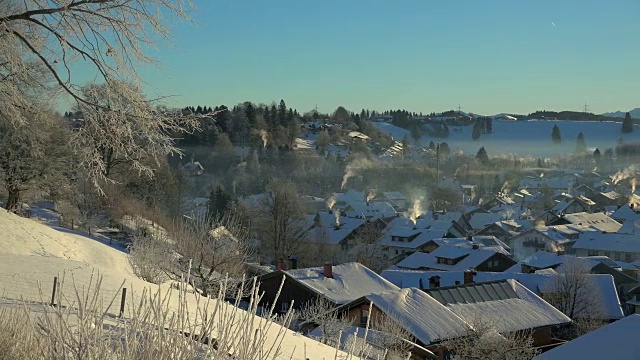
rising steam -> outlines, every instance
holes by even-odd
[[[422,207],[422,203],[424,199],[423,197],[418,197],[420,198],[415,199],[412,206],[407,212],[407,217],[411,220],[415,227],[416,223],[417,225],[417,220],[420,215],[422,215],[423,211]]]
[[[333,196],[331,196],[326,202],[328,209],[332,209],[333,207],[336,203],[337,202],[335,197]]]
[[[267,148],[266,147],[268,143],[268,133],[263,129],[262,128],[259,132],[260,135],[263,142],[263,148]]]
[[[357,175],[357,170],[365,169],[370,167],[374,164],[366,158],[358,158],[350,162],[346,167],[345,172],[341,186],[341,189],[344,189],[347,184],[348,180],[352,178]]]
[[[630,166],[630,167],[618,172],[612,176],[611,180],[613,185],[617,184],[621,181],[636,176],[636,170],[637,170],[634,166]]]
[[[367,193],[366,198],[366,202],[368,202],[374,199],[377,195],[377,194],[375,190],[371,190]]]
[[[636,178],[634,178],[636,177],[632,178],[631,183],[631,188],[632,194],[635,194],[637,182]]]
[[[340,225],[340,212],[341,214],[340,210],[337,210],[333,212],[335,219],[335,223],[336,227],[339,227]]]

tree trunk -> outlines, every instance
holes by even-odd
[[[5,208],[9,211],[13,211],[17,210],[18,205],[20,197],[20,189],[18,188],[13,188],[11,187],[7,189],[8,191],[8,197],[7,202]]]

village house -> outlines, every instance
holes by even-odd
[[[573,196],[565,193],[563,193],[554,207],[550,211],[556,215],[565,214],[579,213],[583,212],[587,213],[591,213],[596,203],[590,199],[586,197],[581,195],[577,196]]]
[[[475,233],[476,236],[490,236],[495,237],[503,241],[507,241],[518,234],[522,231],[523,226],[517,222],[513,220],[505,220],[501,221],[498,221],[490,224]]]
[[[321,267],[300,269],[280,270],[256,277],[260,292],[264,294],[259,301],[262,306],[275,306],[276,313],[286,313],[291,306],[298,311],[311,301],[319,297],[323,298],[336,307],[345,304],[369,294],[383,292],[389,290],[395,290],[399,289],[394,285],[360,263],[347,263],[334,266],[328,263]],[[277,296],[281,284],[283,284],[279,296]]]
[[[476,243],[469,247],[465,247],[450,245],[442,245],[429,253],[415,252],[394,266],[401,269],[424,270],[432,270],[461,271],[471,269],[479,271],[504,271],[517,263],[508,256],[502,253],[491,250],[485,250],[481,245]]]
[[[443,238],[431,240],[422,247],[421,252],[430,253],[442,245],[446,245],[470,248],[478,246],[486,250],[490,250],[501,253],[507,256],[510,256],[510,248],[507,244],[492,236],[469,236],[465,238]]]
[[[600,231],[607,232],[616,232],[622,225],[603,213],[579,213],[565,214],[556,219],[551,221],[548,225],[576,225],[588,227],[591,227]]]
[[[334,210],[331,213],[327,212],[320,212],[316,214],[313,220],[313,225],[305,234],[304,240],[310,244],[314,245],[316,249],[320,254],[328,257],[322,261],[337,260],[338,255],[346,252],[355,246],[354,240],[358,233],[365,225],[370,220],[359,218],[349,218],[341,215],[340,210]]]
[[[628,221],[638,221],[640,224],[640,215],[630,205],[626,204],[619,207],[619,208],[609,215],[611,218],[622,224]]]
[[[618,291],[611,275],[605,274],[587,274],[585,290],[590,299],[589,313],[582,314],[610,321],[617,320],[625,316],[618,295]],[[382,272],[383,277],[400,288],[417,287],[423,289],[434,289],[440,287],[446,287],[463,284],[465,280],[465,271],[426,271],[394,270],[390,269]],[[556,292],[559,282],[556,276],[562,276],[553,271],[546,270],[542,272],[534,273],[504,272],[478,272],[471,277],[467,274],[467,282],[483,283],[509,279],[515,280],[537,295],[543,298]],[[582,316],[578,312],[577,317]]]
[[[638,229],[638,223],[634,222],[627,222],[615,232],[606,232],[602,231],[596,232],[587,232],[580,235],[573,246],[576,256],[606,256],[617,261],[622,261],[630,263],[640,259],[640,229]]]
[[[637,359],[640,352],[640,348],[636,335],[640,330],[640,315],[631,315],[612,323],[590,332],[551,350],[538,355],[533,359],[538,360],[564,360],[569,359],[592,360],[598,360],[611,358],[620,359]]]
[[[581,233],[587,231],[595,231],[594,229],[587,227],[568,225],[558,225],[556,226],[543,226],[530,229],[516,235],[507,240],[508,245],[512,248],[512,253],[515,260],[521,261],[539,251],[561,254],[571,253],[573,244],[578,238]]]
[[[427,230],[408,228],[392,228],[384,234],[377,244],[382,247],[383,253],[387,259],[402,258],[415,252],[420,251],[425,244],[432,240],[444,237],[447,233],[447,231],[437,230]]]

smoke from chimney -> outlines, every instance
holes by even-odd
[[[263,148],[267,148],[266,147],[268,143],[268,133],[263,129],[259,131],[261,138],[263,142]]]
[[[411,208],[406,213],[408,217],[412,222],[414,226],[417,225],[417,220],[419,216],[423,213],[422,204],[422,202],[424,198],[422,196],[416,199],[415,199]]]

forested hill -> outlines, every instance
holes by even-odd
[[[586,121],[615,121],[620,122],[623,120],[620,118],[608,117],[606,116],[589,113],[573,111],[563,111],[559,112],[542,110],[544,111],[537,111],[528,115],[526,119],[552,119],[563,120]]]

